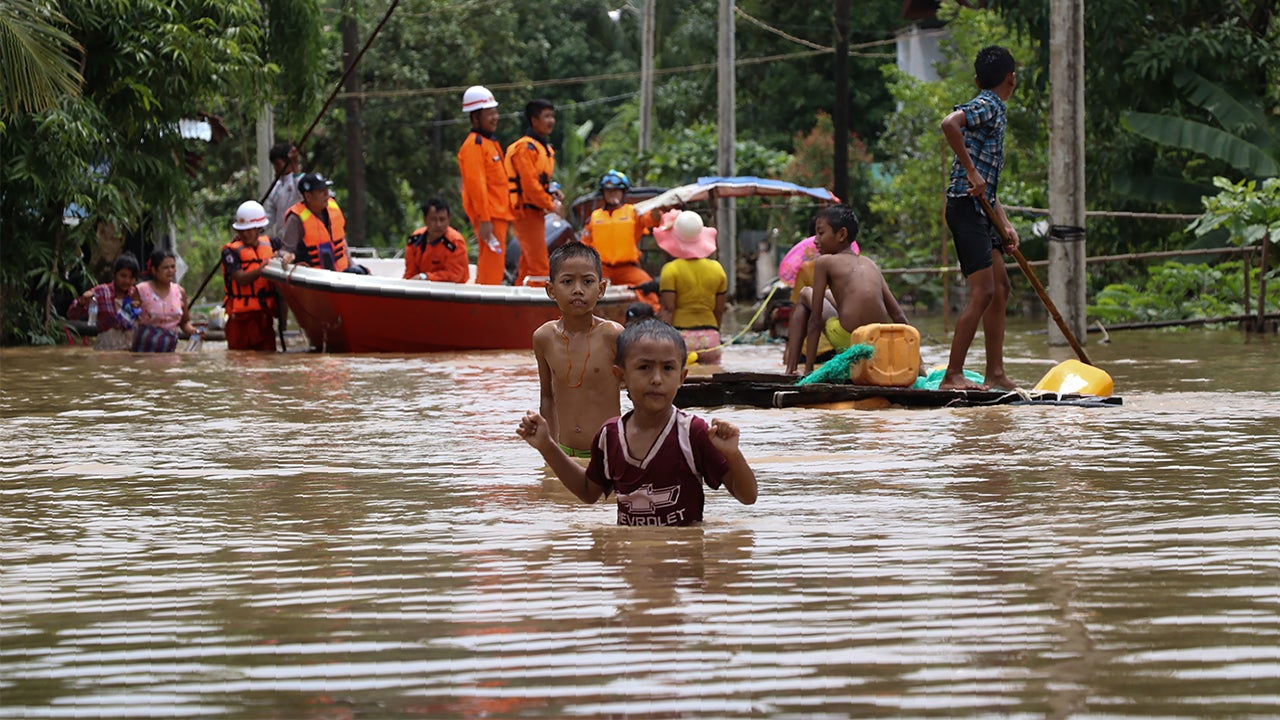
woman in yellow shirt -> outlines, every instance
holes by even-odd
[[[697,353],[699,363],[718,364],[721,358],[719,330],[725,310],[727,297],[727,276],[719,262],[708,257],[716,251],[716,229],[704,227],[700,216],[691,211],[684,211],[674,218],[673,227],[655,230],[654,236],[659,246],[675,258],[662,267],[659,284],[661,308],[657,316],[678,329],[685,340],[688,351]]]

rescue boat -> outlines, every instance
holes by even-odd
[[[560,318],[560,310],[543,288],[459,284],[337,272],[294,265],[284,268],[278,259],[266,264],[263,273],[284,299],[314,350],[339,353],[417,353],[470,350],[531,349],[533,331],[546,322]],[[632,290],[609,288],[596,307],[596,314],[622,323],[627,306],[637,298]]]

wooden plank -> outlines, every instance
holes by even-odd
[[[815,384],[797,387],[792,376],[757,373],[722,373],[711,377],[690,378],[677,393],[675,404],[680,407],[714,407],[734,405],[764,408],[829,407],[836,409],[871,409],[890,406],[918,408],[957,407],[1018,404],[1096,406],[1119,406],[1124,402],[1118,397],[1100,398],[1088,395],[1018,392],[995,390],[927,390],[893,387],[878,387],[841,384]]]

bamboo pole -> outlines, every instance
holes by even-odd
[[[1064,320],[1040,281],[1018,248],[1011,245],[1003,225],[997,222],[995,214],[984,193],[977,198],[1004,246],[1004,250],[1012,255],[1040,298],[1066,340],[1081,361],[1089,365],[1093,365],[1086,352]]]
[[[381,21],[375,28],[359,52],[347,67],[320,111],[315,117],[299,141],[294,144],[299,150],[307,141],[314,130],[329,108],[333,101],[344,86],[348,78],[387,22],[401,0],[393,0]],[[195,293],[193,293],[188,304],[188,309],[193,306],[221,265],[219,255],[219,262],[215,263],[206,276]],[[259,201],[264,203],[282,176],[278,175]]]

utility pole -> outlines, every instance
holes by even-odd
[[[366,190],[362,122],[362,101],[359,95],[362,88],[360,73],[357,68],[347,76],[345,91],[348,95],[344,102],[346,146],[347,180],[347,197],[344,210],[348,246],[366,246]],[[343,42],[344,68],[349,67],[360,51],[357,25],[355,16],[356,4],[350,0],[344,0],[340,26]]]
[[[834,150],[833,157],[833,192],[843,203],[849,203],[848,149],[849,125],[848,60],[848,40],[849,0],[835,0],[834,9],[836,28],[835,49],[833,61],[834,105],[832,114]]]
[[[269,152],[274,143],[274,122],[273,109],[271,103],[266,103],[260,110],[256,123],[256,151],[255,158],[258,171],[258,189],[257,196],[264,197],[275,182],[275,173],[269,159]]]
[[[655,14],[655,0],[644,0],[641,12],[641,67],[640,90],[640,129],[638,150],[641,155],[648,153],[651,146],[653,101]]]
[[[1051,221],[1049,243],[1049,294],[1067,326],[1078,339],[1086,338],[1086,259],[1085,223],[1086,219],[1084,93],[1084,57],[1083,34],[1084,0],[1050,0],[1050,85],[1052,89],[1049,144],[1049,208]],[[1069,342],[1051,318],[1047,323],[1050,345],[1064,345]]]
[[[735,143],[736,139],[735,108],[736,97],[735,82],[735,21],[734,14],[735,0],[719,0],[718,31],[718,171],[721,176],[730,177],[736,173]],[[727,295],[730,300],[736,299],[736,273],[737,251],[736,228],[736,204],[733,198],[718,198],[716,224],[720,261],[727,275]]]

